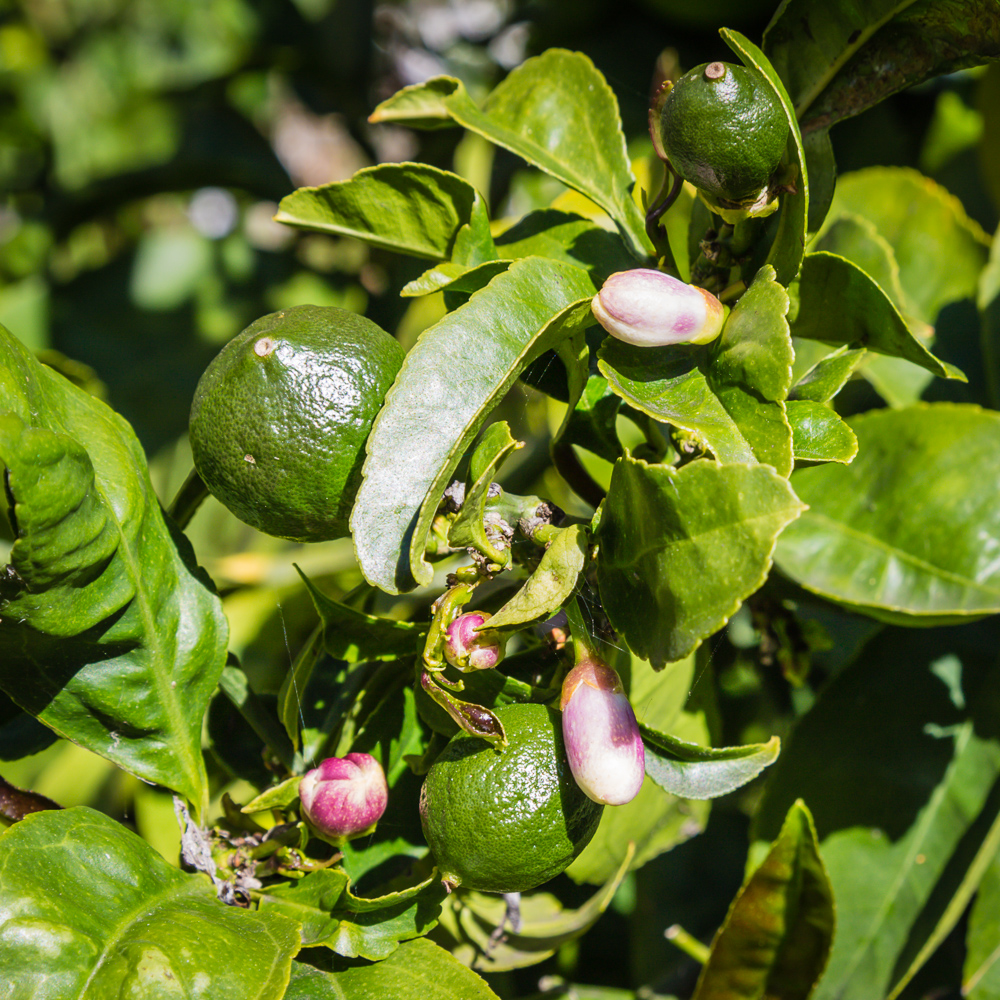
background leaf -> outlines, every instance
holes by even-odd
[[[584,270],[541,258],[527,258],[516,263],[425,333],[407,356],[368,440],[363,482],[357,496],[351,522],[358,559],[368,581],[391,593],[412,588],[416,582],[428,582],[432,571],[423,558],[426,537],[440,497],[465,450],[488,416],[528,363],[568,333],[568,325],[590,322],[589,301],[595,291]]]
[[[0,416],[0,464],[5,465],[18,536],[9,558],[17,576],[0,589],[0,685],[20,706],[60,733],[145,779],[179,791],[201,810],[207,803],[207,783],[201,751],[201,721],[225,661],[228,626],[219,601],[204,573],[198,569],[186,539],[166,523],[150,481],[142,451],[129,425],[105,405],[34,360],[18,341],[0,326],[4,359],[0,371],[0,399],[8,414]]]
[[[793,487],[810,509],[780,537],[775,557],[781,570],[806,587],[830,599],[882,618],[904,617],[910,625],[942,623],[1000,611],[1000,561],[997,556],[1000,525],[996,497],[1000,488],[1000,415],[968,405],[926,404],[911,409],[874,411],[849,421],[859,441],[859,454],[851,466],[823,466],[800,470],[792,476]]]
[[[804,509],[786,481],[767,466],[723,465],[701,459],[677,469],[663,465],[651,465],[627,455],[616,463],[596,538],[600,545],[598,576],[602,600],[612,623],[635,653],[658,667],[688,654],[729,619],[744,598],[755,591],[765,579],[778,533]]]
[[[298,923],[283,917],[225,905],[216,898],[211,882],[203,875],[186,874],[164,861],[148,844],[116,822],[90,808],[37,812],[6,831],[0,839],[0,931],[5,944],[0,954],[0,984],[9,996],[56,1000],[87,997],[139,995],[161,996],[205,994],[221,1000],[282,1000],[293,956],[299,948]],[[239,954],[239,962],[220,961],[218,957]]]
[[[755,995],[791,1000],[807,1000],[826,965],[834,932],[834,901],[829,880],[820,857],[812,817],[800,800],[791,807],[778,836],[766,856],[740,890],[712,944],[710,955],[702,970],[692,1000],[724,1000],[731,997]]]
[[[621,128],[617,100],[605,80],[586,55],[559,49],[550,49],[518,66],[492,91],[480,111],[459,80],[436,78],[384,101],[371,116],[373,123],[408,119],[408,124],[420,127],[428,120],[427,109],[433,108],[434,120],[446,113],[454,122],[513,152],[593,201],[618,224],[636,256],[643,259],[651,250],[642,217],[629,192],[634,181]],[[412,119],[412,107],[419,96],[424,104],[421,117]]]

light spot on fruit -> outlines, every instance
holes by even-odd
[[[245,462],[251,465],[256,465],[256,460],[252,454],[247,453],[244,457]]]
[[[270,337],[263,337],[255,343],[253,349],[255,354],[262,358],[269,356],[274,350],[276,346],[276,341]]]

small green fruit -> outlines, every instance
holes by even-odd
[[[709,200],[732,210],[767,201],[767,190],[785,151],[790,128],[785,111],[775,92],[755,69],[715,61],[695,68],[677,80],[652,107],[650,126],[654,144],[664,152],[677,174],[694,185]]]

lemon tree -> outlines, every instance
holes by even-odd
[[[543,993],[605,995],[582,982],[597,962],[613,994],[837,1000],[999,996],[1000,692],[1000,257],[991,244],[1000,73],[964,70],[1000,56],[1000,12],[995,1],[783,0],[756,42],[734,30],[652,32],[613,0],[555,7],[617,72],[607,79],[588,55],[558,47],[521,59],[518,28],[475,50],[479,8],[401,0],[376,21],[380,58],[328,61],[351,2],[226,3],[223,26],[214,5],[157,4],[136,22],[126,1],[98,18],[82,4],[16,4],[0,25],[5,154],[0,157],[0,318],[0,414],[0,997],[60,1000],[109,996],[489,1000],[518,990],[513,971],[550,959],[564,980]],[[863,127],[828,130],[898,91],[942,74]],[[896,164],[838,176],[833,147],[845,162],[874,162],[884,131]],[[675,296],[721,304],[710,331]],[[114,135],[127,140],[127,175],[110,176]],[[682,18],[688,27],[733,3],[717,0]],[[672,80],[636,115],[650,78]],[[673,0],[645,0],[674,29]],[[292,191],[288,176],[341,178]]]
[[[557,712],[540,704],[516,704],[497,711],[510,744],[499,752],[488,743],[467,733],[456,735],[437,758],[423,782],[420,804],[421,823],[433,856],[444,877],[458,886],[492,892],[519,892],[529,890],[561,873],[590,842],[604,810],[577,787],[570,773]]]
[[[403,352],[396,341],[373,322],[341,308],[302,305],[262,317],[226,345],[201,378],[192,403],[190,437],[196,470],[213,494],[241,519],[268,534],[300,541],[316,541],[348,535],[348,519],[360,481],[365,442],[384,398],[402,362]]]

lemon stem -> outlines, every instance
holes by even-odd
[[[574,663],[579,663],[588,659],[600,659],[597,648],[585,623],[582,612],[576,595],[564,607],[571,634],[574,656]]]
[[[192,470],[175,497],[168,511],[169,515],[181,530],[185,529],[202,503],[209,496],[209,491],[196,470]]]
[[[666,929],[664,933],[666,939],[704,966],[710,955],[710,948],[698,940],[677,923]]]

